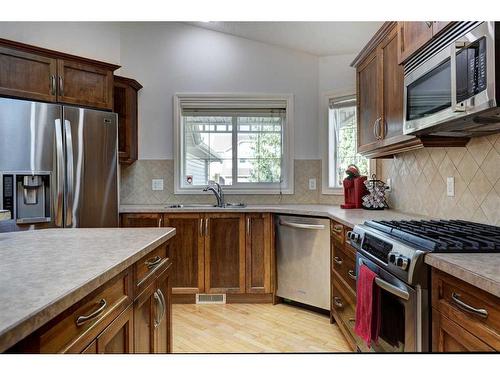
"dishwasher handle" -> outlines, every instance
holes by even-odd
[[[300,223],[288,222],[280,219],[279,223],[281,226],[285,226],[293,228],[304,229],[319,230],[323,230],[325,229],[325,225],[319,224],[304,224]]]

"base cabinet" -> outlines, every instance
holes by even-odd
[[[133,306],[131,305],[100,334],[96,340],[96,352],[100,354],[104,353],[109,354],[128,354],[134,352],[134,332],[133,328],[134,324]],[[90,349],[88,346],[86,350]]]
[[[272,234],[272,220],[270,214],[251,213],[253,214],[246,214],[246,293],[271,293],[271,278]]]

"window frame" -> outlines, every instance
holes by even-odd
[[[324,93],[322,102],[323,124],[326,130],[326,143],[323,154],[322,183],[322,194],[327,195],[343,195],[344,193],[343,187],[329,187],[330,167],[330,161],[329,152],[331,144],[330,135],[330,117],[329,113],[330,107],[330,101],[343,98],[353,97],[356,101],[356,111],[358,110],[356,93],[353,91],[345,91],[341,92],[334,92]],[[368,159],[368,172],[369,178],[376,170],[376,159]],[[356,141],[359,139],[356,135]]]
[[[282,158],[282,183],[237,183],[223,187],[225,194],[294,194],[294,139],[293,135],[294,121],[294,99],[293,94],[223,93],[176,93],[173,98],[174,146],[174,194],[201,194],[202,186],[183,186],[181,182],[183,161],[183,149],[182,112],[183,106],[188,104],[193,107],[205,105],[222,106],[226,105],[229,107],[234,106],[237,102],[239,107],[250,108],[266,107],[275,102],[281,102],[285,107],[285,120],[283,125]],[[237,163],[237,159],[232,161]]]

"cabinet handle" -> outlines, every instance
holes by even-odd
[[[205,218],[205,236],[208,236],[208,226],[209,218]]]
[[[343,303],[341,299],[342,298],[340,298],[336,296],[333,297],[333,302],[335,306],[341,308],[343,307]]]
[[[51,95],[56,95],[56,79],[54,75],[51,75],[49,79],[50,79],[50,85]]]
[[[202,237],[203,235],[203,218],[200,218],[199,231],[199,236]]]
[[[341,265],[343,261],[340,257],[335,256],[333,259],[336,264]]]
[[[167,307],[165,298],[161,289],[158,289],[158,292],[162,302],[162,313],[160,319],[160,323],[162,322],[166,314],[166,307]]]
[[[158,288],[154,293],[154,299],[156,300],[157,304],[156,313],[156,317],[154,321],[154,326],[155,328],[159,326],[163,317],[164,307],[164,305],[161,296],[160,297],[161,292]],[[160,306],[160,308],[157,307]]]
[[[487,318],[488,316],[488,311],[485,309],[481,308],[479,309],[469,305],[462,301],[460,298],[461,297],[459,293],[453,292],[451,297],[452,297],[453,302],[461,309],[468,312],[475,314],[483,318]]]
[[[99,307],[93,312],[88,315],[83,315],[79,316],[76,320],[76,326],[80,326],[91,320],[96,319],[105,309],[107,305],[107,303],[105,299],[101,299],[99,303]]]
[[[251,236],[250,235],[251,226],[250,217],[247,217],[247,236]]]
[[[358,279],[357,278],[357,277],[354,272],[353,270],[349,270],[348,273],[349,277],[354,280]]]
[[[160,216],[158,220],[158,227],[162,227],[163,221],[163,217]]]
[[[376,119],[373,126],[373,130],[375,138],[378,140],[382,139],[381,135],[380,134],[380,125],[381,117],[380,117]]]
[[[63,79],[60,75],[59,78],[59,94],[62,96],[64,96],[64,92]]]
[[[159,256],[156,256],[156,257],[149,259],[144,262],[148,269],[151,269],[158,265],[161,261],[163,259]]]
[[[333,231],[339,234],[342,234],[343,228],[344,227],[340,224],[335,224],[333,227]]]

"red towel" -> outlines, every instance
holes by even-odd
[[[355,326],[354,330],[356,334],[364,340],[368,346],[371,347],[372,342],[377,343],[379,334],[381,313],[380,308],[380,290],[375,284],[376,273],[363,264],[360,266],[357,285],[357,300]]]

